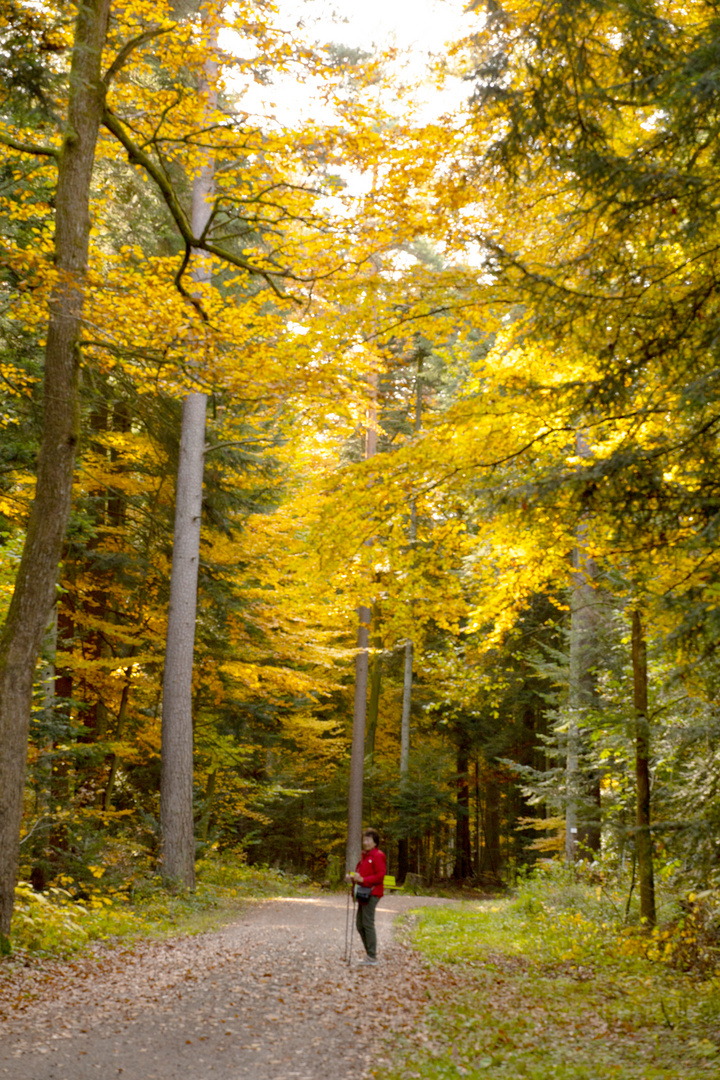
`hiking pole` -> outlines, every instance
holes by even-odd
[[[349,965],[351,962],[353,930],[353,925],[354,920],[352,917],[354,911],[353,892],[352,887],[348,892],[347,906],[346,911],[346,921],[345,952],[344,959]]]

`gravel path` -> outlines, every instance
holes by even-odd
[[[419,1015],[440,978],[446,990],[447,976],[427,970],[413,952],[393,938],[392,921],[398,913],[424,904],[449,902],[424,898],[384,897],[377,910],[380,963],[374,968],[349,967],[342,959],[345,934],[346,900],[338,896],[270,900],[253,906],[241,920],[215,933],[140,945],[41,969],[16,983],[15,1000],[0,1002],[0,1080],[89,1080],[93,1078],[132,1080],[318,1080],[369,1077],[384,1060],[382,1047],[401,1035],[424,1039]],[[354,934],[353,957],[360,959],[359,938]]]

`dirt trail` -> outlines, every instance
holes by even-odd
[[[428,903],[448,903],[425,898],[385,897],[377,909],[380,964],[373,968],[349,968],[342,960],[347,902],[340,896],[270,900],[252,907],[240,921],[211,934],[145,944],[54,967],[30,983],[36,998],[5,1003],[0,1030],[0,1080],[83,1080],[119,1077],[123,1080],[318,1080],[360,1077],[380,1062],[382,1037],[396,1033],[409,1034],[438,977],[425,969],[417,957],[393,938],[392,921],[398,913]],[[359,958],[359,940],[355,934],[354,957]]]

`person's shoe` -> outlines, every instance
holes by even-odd
[[[358,966],[373,966],[377,965],[377,959],[367,956],[358,962]]]

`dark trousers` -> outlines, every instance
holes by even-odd
[[[367,955],[372,959],[376,958],[377,941],[375,927],[375,911],[380,898],[372,895],[366,903],[357,902],[356,927],[362,940]]]

